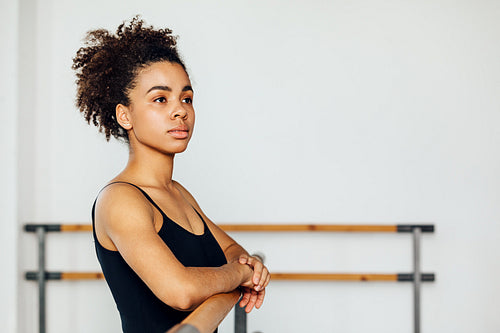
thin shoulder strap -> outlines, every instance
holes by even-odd
[[[122,181],[117,181],[109,183],[102,188],[101,191],[108,186],[118,183],[122,183],[130,185],[138,189],[144,196],[160,213],[165,216],[164,212],[145,191],[138,186],[134,184],[128,182]]]

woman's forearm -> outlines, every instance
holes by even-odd
[[[187,311],[195,308],[209,297],[215,294],[228,292],[232,291],[242,285],[251,285],[251,281],[253,273],[252,269],[246,265],[242,265],[235,261],[219,267],[186,267],[185,273],[179,280],[177,286],[166,286],[169,290],[160,297],[164,302],[177,309]]]
[[[226,257],[227,262],[230,263],[238,260],[241,255],[249,255],[247,251],[241,246],[238,243],[234,242],[224,250],[224,253]]]

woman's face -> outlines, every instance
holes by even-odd
[[[165,154],[173,154],[182,152],[186,149],[193,132],[195,117],[193,105],[193,91],[189,77],[181,65],[166,61],[154,63],[140,71],[136,78],[136,86],[129,92],[130,106],[125,107],[128,117],[126,124],[120,121],[119,106],[117,108],[117,117],[121,125],[128,130],[130,144],[136,149],[140,147],[155,150]]]

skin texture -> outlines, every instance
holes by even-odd
[[[110,250],[119,251],[125,260],[160,300],[179,310],[192,310],[207,298],[218,293],[229,292],[240,286],[244,292],[240,305],[248,312],[262,305],[270,276],[268,270],[257,258],[249,256],[247,252],[205,215],[191,194],[183,187],[172,179],[174,156],[186,149],[193,132],[195,119],[193,104],[193,92],[188,75],[180,64],[166,61],[152,63],[139,70],[134,80],[133,89],[128,91],[129,105],[116,104],[116,120],[127,133],[129,141],[129,160],[124,170],[110,182],[121,181],[133,183],[145,190],[166,214],[181,227],[194,234],[203,234],[204,225],[196,211],[200,212],[208,227],[224,251],[228,264],[221,267],[186,267],[181,264],[157,234],[163,223],[161,213],[135,188],[127,184],[119,183],[106,187],[99,196],[96,207],[95,225],[97,237],[101,245]]]

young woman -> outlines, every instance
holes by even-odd
[[[257,258],[251,256],[204,214],[191,194],[172,178],[174,156],[186,149],[193,132],[195,117],[193,105],[193,89],[188,75],[176,49],[176,41],[169,29],[156,29],[144,25],[142,20],[135,18],[130,22],[119,25],[115,35],[103,29],[90,31],[86,38],[86,45],[78,51],[73,64],[77,77],[77,105],[87,121],[97,126],[110,140],[110,135],[129,143],[129,160],[123,171],[105,185],[95,202],[92,213],[97,256],[120,313],[124,333],[164,332],[187,316],[189,312],[210,296],[242,287],[243,295],[240,305],[248,312],[261,306],[270,277],[268,270]]]

